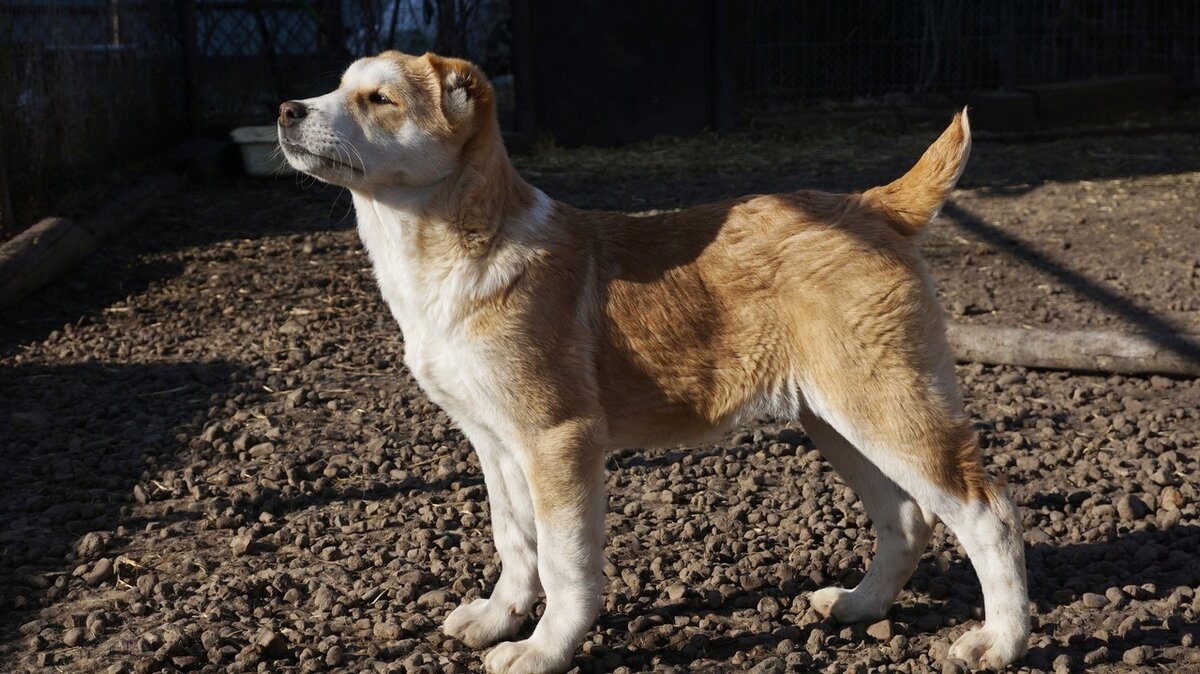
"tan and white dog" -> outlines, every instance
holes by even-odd
[[[1026,652],[1029,620],[1021,521],[1005,489],[988,477],[958,390],[935,291],[913,238],[937,212],[962,171],[971,146],[967,116],[961,113],[905,176],[860,194],[802,192],[742,198],[649,217],[577,210],[524,183],[509,161],[497,126],[492,89],[480,70],[464,60],[389,52],[351,64],[337,90],[320,97],[282,104],[278,139],[295,169],[351,190],[363,240],[384,298],[404,334],[406,364],[431,398],[451,415],[472,442],[483,468],[502,573],[490,597],[467,603],[448,615],[443,630],[474,648],[502,641],[483,660],[491,673],[563,672],[598,615],[603,589],[605,452],[621,448],[700,443],[764,413],[798,422],[863,501],[879,536],[874,561],[856,589],[825,588],[812,594],[812,606],[842,622],[873,621],[885,615],[927,546],[935,516],[957,534],[982,583],[987,621],[958,638],[949,653],[972,667],[1002,668]],[[510,642],[542,595],[546,612],[528,639]]]

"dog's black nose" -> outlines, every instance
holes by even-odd
[[[298,120],[306,116],[307,110],[303,103],[293,100],[284,102],[280,105],[278,122],[280,126],[288,126],[294,123]]]

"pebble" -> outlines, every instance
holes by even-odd
[[[1105,595],[1089,592],[1087,592],[1082,595],[1081,600],[1084,607],[1090,609],[1099,609],[1108,605],[1111,601]]]
[[[1148,646],[1138,646],[1124,651],[1122,655],[1122,661],[1126,664],[1137,666],[1143,665],[1149,661],[1152,655],[1152,649]]]
[[[1126,494],[1119,499],[1116,503],[1117,512],[1122,521],[1129,522],[1143,518],[1147,512],[1147,508],[1144,502],[1136,496],[1131,494]]]
[[[83,628],[76,627],[66,630],[63,634],[62,640],[65,646],[69,647],[73,647],[83,643],[84,639],[85,633]]]
[[[107,580],[113,576],[114,572],[114,566],[113,561],[109,558],[102,558],[95,563],[90,570],[83,577],[84,581],[91,585],[97,585]]]
[[[1101,646],[1089,652],[1084,656],[1084,663],[1089,666],[1093,666],[1108,661],[1110,658],[1110,649],[1106,646]]]
[[[424,607],[437,607],[452,602],[455,596],[449,591],[445,589],[435,589],[420,595],[417,601],[418,605]]]
[[[385,623],[376,623],[373,629],[373,633],[376,639],[387,641],[394,641],[400,638],[401,632],[400,626],[394,623],[387,622]]]
[[[894,629],[891,620],[887,619],[883,619],[874,623],[867,627],[866,633],[872,637],[880,641],[890,641],[894,635]]]

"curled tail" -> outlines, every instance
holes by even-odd
[[[881,213],[896,230],[906,236],[915,236],[923,226],[935,217],[964,169],[970,152],[971,140],[966,108],[957,114],[949,126],[905,175],[887,185],[870,189],[861,195],[864,205]]]

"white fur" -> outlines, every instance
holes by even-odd
[[[518,630],[541,594],[541,585],[538,575],[537,533],[534,512],[524,471],[517,455],[490,432],[481,428],[464,425],[464,430],[478,454],[483,469],[490,504],[493,534],[502,565],[502,573],[490,597],[462,605],[448,616],[443,626],[444,632],[475,648],[486,646],[511,636]]]
[[[603,538],[604,489],[602,481],[592,489],[596,500],[579,513],[564,513],[550,520],[535,518],[528,481],[526,436],[494,401],[505,397],[507,383],[486,350],[467,329],[465,307],[506,287],[524,269],[550,213],[551,201],[540,191],[528,212],[506,225],[507,240],[497,248],[488,264],[459,259],[439,262],[418,256],[414,247],[412,214],[393,197],[387,204],[357,190],[354,195],[361,237],[373,263],[382,294],[405,335],[405,362],[424,390],[460,424],[475,447],[483,467],[492,510],[494,536],[503,571],[491,597],[460,606],[446,620],[443,631],[477,648],[515,634],[544,587],[547,601],[546,612],[529,640],[498,645],[484,660],[489,672],[511,674],[565,669],[599,611]],[[538,550],[551,550],[555,553],[538,555]]]
[[[876,621],[884,616],[907,581],[928,544],[933,522],[931,513],[926,512],[902,489],[828,424],[809,411],[800,418],[806,432],[824,456],[862,500],[877,533],[877,551],[865,577],[855,589],[824,588],[814,593],[811,604],[820,612],[845,623]]]
[[[446,145],[414,121],[406,118],[396,126],[377,124],[360,124],[348,109],[355,93],[376,91],[385,84],[395,87],[408,86],[397,66],[389,61],[377,59],[361,59],[350,66],[344,75],[341,88],[322,96],[298,101],[308,112],[303,122],[278,129],[281,149],[294,168],[327,181],[357,189],[374,191],[399,185],[408,188],[432,187],[451,173],[457,157]]]
[[[952,646],[949,654],[973,667],[1001,668],[1024,654],[1028,644],[1030,618],[1021,524],[1016,508],[1005,493],[993,503],[981,499],[968,501],[947,493],[929,480],[918,466],[908,464],[899,448],[887,448],[825,401],[816,387],[810,384],[803,389],[812,415],[818,418],[811,431],[824,438],[830,450],[827,455],[838,470],[845,466],[847,480],[864,501],[880,535],[876,561],[859,587],[852,592],[828,587],[813,594],[813,607],[835,617],[855,621],[881,616],[903,585],[924,548],[928,533],[921,531],[922,520],[928,527],[930,513],[941,519],[958,538],[972,562],[982,585],[987,623],[961,636]],[[888,481],[896,488],[888,495]]]

